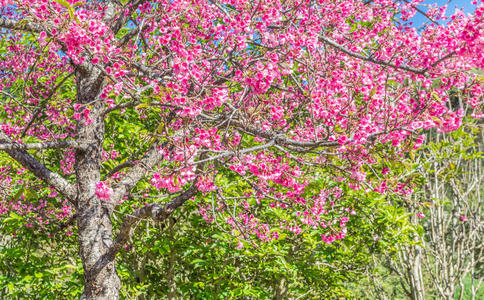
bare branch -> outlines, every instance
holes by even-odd
[[[39,33],[43,31],[43,30],[42,26],[38,25],[39,24],[32,23],[26,20],[12,20],[4,17],[0,17],[0,28],[4,28],[6,29],[22,31],[33,32]]]
[[[267,130],[267,131],[259,129],[249,125],[245,125],[239,122],[232,122],[232,125],[252,135],[275,141],[276,144],[285,146],[286,145],[294,146],[299,147],[305,147],[312,148],[328,146],[339,146],[340,144],[335,141],[309,141],[311,142],[293,140],[282,134]]]
[[[81,143],[74,141],[57,141],[59,142],[36,143],[27,143],[27,144],[11,142],[0,142],[0,151],[19,150],[33,150],[54,149],[71,148],[80,149],[84,149],[84,150],[88,148],[89,144],[85,143]]]
[[[112,107],[108,108],[103,112],[107,114],[116,110],[124,109],[133,107],[146,103],[139,101],[131,101],[133,102],[122,103]],[[181,107],[169,104],[167,104],[154,102],[147,105],[150,106],[156,106],[170,108],[175,109],[180,111]]]
[[[148,66],[137,62],[135,62],[130,65],[134,68],[144,76],[145,76],[153,80],[163,80],[165,75],[172,73],[172,70],[165,70],[165,71],[161,73],[153,67],[152,66]]]
[[[157,203],[147,205],[137,210],[133,213],[127,216],[124,220],[114,243],[111,247],[108,253],[114,256],[115,254],[119,252],[132,235],[135,223],[143,219],[149,218],[156,222],[160,222],[164,220],[173,213],[176,209],[182,205],[188,200],[197,194],[198,190],[196,184],[197,178],[194,183],[188,189],[168,203],[163,206]]]
[[[415,10],[421,14],[429,20],[436,25],[439,25],[439,23],[430,17],[428,14],[417,7],[415,5],[411,4],[411,7],[415,9]],[[408,4],[410,2],[407,0],[403,0],[404,2]]]
[[[76,201],[76,191],[74,187],[61,176],[47,168],[24,150],[5,150],[7,154],[13,158],[25,168],[32,172],[38,178],[42,180],[51,186],[64,196],[71,202],[74,204]],[[0,143],[12,144],[11,140],[4,132],[0,131]]]
[[[122,11],[120,15],[111,28],[111,29],[115,35],[127,22],[132,12],[136,11],[140,5],[144,4],[147,0],[137,0],[133,1],[130,1],[124,5],[126,6],[124,7],[128,7],[129,12]]]
[[[124,195],[130,191],[138,182],[148,174],[150,170],[160,162],[163,158],[158,148],[159,145],[155,144],[146,153],[146,155],[133,166],[127,173],[119,183],[115,186],[113,195],[112,200],[114,203],[118,203]]]
[[[222,153],[218,155],[204,159],[197,161],[189,165],[194,165],[206,163],[206,162],[215,160],[227,157],[234,156],[238,154],[242,154],[263,150],[270,147],[274,145],[274,140],[272,140],[267,143],[262,145],[260,145],[256,146],[242,150],[237,152],[233,151],[225,151]],[[182,167],[185,168],[186,166]]]
[[[123,163],[115,167],[110,171],[109,172],[105,177],[105,179],[109,178],[110,177],[121,170],[125,168],[129,168],[134,166],[136,163],[132,161],[128,161]]]

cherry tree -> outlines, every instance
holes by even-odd
[[[458,93],[474,108],[474,117],[482,117],[482,83],[474,71],[484,66],[483,22],[484,6],[476,2],[473,16],[458,11],[450,18],[445,17],[446,7],[431,6],[424,14],[428,21],[421,29],[410,26],[408,20],[419,11],[419,1],[326,1],[158,0],[99,1],[47,0],[0,0],[1,45],[7,50],[0,54],[0,90],[3,107],[1,111],[0,149],[22,168],[4,164],[0,178],[6,199],[14,194],[11,172],[34,174],[37,188],[50,191],[40,205],[34,208],[25,194],[12,196],[15,201],[1,200],[0,212],[31,210],[41,212],[40,224],[65,218],[76,223],[85,277],[84,299],[117,299],[121,288],[115,265],[115,256],[128,243],[139,220],[163,221],[188,200],[198,198],[200,215],[210,223],[220,223],[220,214],[224,214],[223,223],[239,241],[238,246],[277,239],[283,230],[298,234],[303,226],[320,231],[322,240],[328,244],[345,237],[347,223],[355,212],[353,208],[339,205],[339,200],[345,197],[343,188],[336,185],[314,191],[309,186],[320,179],[320,170],[330,168],[334,180],[352,188],[385,192],[411,193],[411,187],[392,178],[391,163],[424,142],[421,130],[438,127],[440,131],[451,131],[460,127],[462,112],[448,105],[450,95]],[[124,141],[114,144],[109,120],[118,119],[117,128],[129,128],[130,122],[119,122],[119,117],[133,112],[150,127],[132,137],[123,132]],[[140,203],[128,214],[122,214],[119,229],[113,230],[114,212],[135,197],[141,197]],[[264,209],[275,211],[272,221],[257,218],[257,211]],[[282,210],[291,213],[291,219],[278,219]],[[131,145],[130,139],[140,140],[143,144]],[[57,198],[57,207],[47,204]]]

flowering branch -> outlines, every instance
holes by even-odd
[[[319,40],[348,55],[352,57],[356,58],[376,64],[381,65],[387,66],[391,67],[395,69],[399,69],[407,71],[418,74],[425,75],[428,69],[421,69],[415,68],[407,65],[401,64],[403,65],[397,65],[388,61],[377,59],[367,56],[356,53],[349,50],[344,47],[331,39],[320,35]]]

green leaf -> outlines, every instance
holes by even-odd
[[[57,3],[63,6],[67,9],[71,19],[75,19],[78,23],[79,22],[78,20],[74,15],[75,11],[74,7],[69,4],[66,0],[53,0]],[[78,2],[74,5],[78,6],[83,4],[82,2]]]
[[[65,0],[55,0],[53,1],[63,6],[68,9],[72,6]]]
[[[162,121],[162,124],[161,122],[157,128],[157,132],[160,134],[162,134],[164,129],[164,124]]]
[[[74,8],[70,7],[69,7],[68,10],[69,14],[71,19],[74,19],[74,11],[75,13]]]
[[[25,192],[25,196],[26,200],[34,200],[38,198],[38,194],[36,190],[31,189],[27,189]]]
[[[16,193],[13,198],[14,200],[18,200],[21,197],[25,190],[25,185],[23,185]]]
[[[8,217],[4,219],[3,218],[3,222],[7,223],[13,221],[18,221],[22,219],[23,218],[19,215],[15,213],[10,213]]]
[[[137,104],[136,109],[146,108],[151,106],[147,103],[142,103],[138,105]]]

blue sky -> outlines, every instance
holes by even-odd
[[[426,4],[431,4],[435,3],[441,6],[445,5],[449,2],[447,11],[446,15],[449,16],[453,14],[456,8],[463,10],[466,14],[474,12],[476,5],[471,4],[472,0],[450,0],[450,2],[447,0],[425,0],[417,7],[423,11],[426,11]],[[411,20],[416,27],[424,23],[427,20],[422,14],[418,13]]]

